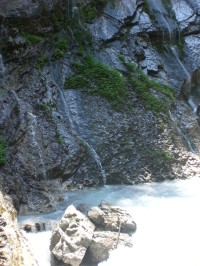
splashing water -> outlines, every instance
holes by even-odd
[[[111,252],[110,258],[106,261],[99,264],[99,266],[119,266],[123,265],[130,266],[170,266],[200,266],[200,260],[199,250],[200,242],[200,216],[198,210],[200,199],[200,179],[196,177],[186,180],[167,181],[162,183],[154,183],[131,186],[107,186],[100,188],[68,193],[65,200],[65,206],[72,204],[76,205],[80,203],[84,203],[90,206],[98,205],[102,200],[128,209],[133,215],[137,224],[137,232],[132,236],[133,248],[119,248]],[[40,266],[49,266],[50,263],[48,247],[50,233],[26,234],[35,248],[35,253]],[[41,215],[41,219],[45,219],[45,215]],[[27,219],[34,219],[34,217],[27,217]],[[56,218],[55,212],[52,217]],[[48,214],[49,219],[52,214]],[[61,214],[59,212],[59,220]]]

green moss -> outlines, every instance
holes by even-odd
[[[86,23],[92,23],[93,21],[98,15],[105,7],[108,2],[110,2],[113,6],[115,2],[115,0],[91,0],[90,3],[85,6],[81,9],[80,14],[82,21]]]
[[[150,9],[146,0],[144,0],[142,8],[143,12],[144,12],[149,15],[149,16],[152,21],[156,21],[156,15],[153,13],[152,12]]]
[[[55,49],[54,54],[53,54],[51,59],[53,60],[57,60],[61,58],[65,55],[65,51],[66,51],[68,45],[68,41],[65,39],[58,39],[55,44]]]
[[[150,160],[154,161],[154,162],[157,166],[162,165],[168,166],[173,162],[174,158],[172,153],[167,149],[152,147],[151,149],[147,150],[148,156]]]
[[[93,6],[89,5],[84,8],[83,9],[82,14],[84,21],[84,22],[89,23],[90,23],[96,18],[97,14],[97,9]]]
[[[51,59],[53,60],[57,60],[63,57],[64,55],[64,51],[59,49],[56,49]]]
[[[60,13],[55,13],[57,14],[53,14],[52,18],[51,16],[52,23],[54,27],[54,31],[60,31],[62,29],[66,28],[66,14]]]
[[[58,39],[55,44],[57,49],[62,50],[63,51],[67,49],[68,44],[68,40],[64,39]]]
[[[42,70],[45,64],[49,62],[50,60],[49,56],[45,54],[46,55],[41,56],[38,60],[37,63],[37,68],[39,71],[43,71]]]
[[[173,162],[174,161],[174,157],[171,151],[166,148],[162,147],[163,148],[152,146],[147,149],[144,150],[144,155],[149,158],[149,162],[151,163],[152,161],[155,167],[164,167],[162,166],[169,168]]]
[[[85,155],[89,156],[90,154],[89,146],[88,145],[83,139],[79,139],[78,142],[79,145],[85,154]]]
[[[119,60],[120,59],[126,68],[128,72],[128,76],[130,83],[132,87],[136,92],[138,97],[142,100],[145,107],[146,108],[156,113],[161,112],[166,112],[167,108],[166,109],[166,104],[164,100],[159,99],[152,94],[151,89],[161,92],[162,94],[166,96],[170,99],[173,99],[174,97],[173,89],[170,87],[162,84],[154,80],[151,80],[148,76],[144,74],[140,68],[133,64],[129,62],[125,62],[124,58],[120,56]]]
[[[55,138],[57,143],[62,146],[64,146],[65,142],[63,137],[61,136],[59,132],[56,132]]]
[[[24,31],[21,31],[22,38],[23,37],[26,39],[27,43],[31,44],[35,44],[41,42],[43,39],[41,36],[30,34]]]
[[[83,56],[81,62],[74,62],[73,67],[75,74],[67,79],[66,78],[65,87],[71,89],[83,89],[90,94],[94,94],[99,95],[104,98],[108,100],[112,103],[113,107],[118,108],[123,102],[125,95],[127,95],[125,78],[121,75],[119,71],[111,68],[106,65],[96,61],[90,56]]]
[[[48,116],[52,117],[52,108],[50,106],[49,107],[47,103],[44,103],[42,106],[43,109]]]
[[[0,165],[1,167],[4,163],[5,165],[6,159],[6,142],[4,138],[0,136]]]

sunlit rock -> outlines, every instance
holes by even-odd
[[[102,204],[98,207],[94,207],[88,212],[88,216],[96,226],[98,228],[102,230],[109,231],[114,231],[116,232],[120,230],[120,232],[133,233],[136,229],[136,225],[134,221],[132,216],[125,210],[119,207],[105,204]]]
[[[1,253],[0,260],[0,265],[5,266],[36,266],[37,264],[33,256],[28,243],[22,231],[18,228],[17,219],[17,213],[13,206],[11,198],[7,196],[4,196],[0,191],[0,255]]]
[[[67,208],[63,217],[59,223],[57,227],[53,232],[51,239],[51,243],[50,248],[52,252],[58,259],[63,261],[64,263],[69,264],[73,266],[79,266],[91,241],[95,227],[89,219],[84,215],[75,209],[72,205]]]
[[[101,232],[95,231],[93,237],[91,244],[89,245],[88,252],[86,255],[86,261],[87,259],[89,260],[96,263],[101,262],[108,259],[109,257],[109,252],[114,249],[120,246],[132,247],[132,242],[131,238],[132,237],[127,234],[108,231],[103,231]]]

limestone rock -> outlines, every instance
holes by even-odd
[[[95,207],[91,209],[88,213],[88,217],[93,221],[96,226],[104,230],[109,231],[114,231],[116,232],[120,230],[121,232],[132,233],[136,230],[136,225],[134,221],[132,216],[125,210],[122,208],[115,206],[111,206],[106,204],[102,204],[98,207]]]
[[[51,239],[51,243],[50,248],[52,252],[58,259],[63,261],[64,263],[69,264],[73,266],[79,266],[91,241],[95,227],[89,219],[84,215],[75,209],[72,205],[67,208],[63,217],[57,227],[53,232]]]
[[[128,234],[121,233],[119,234],[116,232],[105,231],[101,232],[96,231],[98,232],[94,232],[93,238],[91,243],[89,246],[88,251],[89,252],[85,255],[89,257],[90,261],[95,262],[97,263],[105,260],[108,259],[109,255],[109,251],[116,248],[121,245],[129,247],[132,247],[131,238]]]
[[[37,264],[30,250],[27,240],[21,231],[18,227],[17,222],[17,213],[13,206],[11,198],[7,196],[4,196],[0,191],[0,244],[1,242],[0,249],[0,265],[5,266],[36,266]]]

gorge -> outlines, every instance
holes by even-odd
[[[187,183],[189,178],[193,180],[200,175],[200,123],[198,109],[200,102],[199,86],[200,56],[200,3],[196,0],[86,0],[25,0],[6,1],[2,0],[0,4],[0,131],[0,189],[5,197],[10,196],[17,211],[20,216],[55,212],[69,193],[76,193],[77,197],[86,189],[96,189],[94,194],[102,189],[104,195],[108,189],[110,194],[114,188],[126,185],[128,193],[136,194],[128,191],[144,185],[144,188],[161,181],[168,185],[168,180],[181,179]]]

